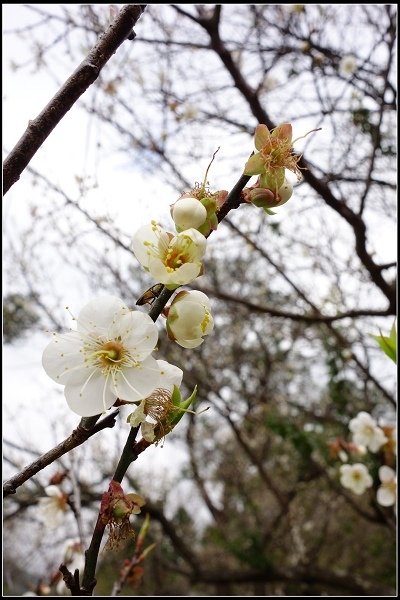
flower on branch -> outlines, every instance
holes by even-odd
[[[209,299],[205,294],[199,291],[182,291],[177,294],[168,310],[168,313],[166,325],[169,338],[175,341],[179,345],[185,348],[195,348],[203,343],[203,337],[209,334],[213,330],[214,324]]]
[[[44,351],[42,362],[46,373],[58,383],[65,385],[65,394],[68,405],[74,412],[83,417],[98,415],[112,406],[118,397],[133,402],[147,397],[160,383],[160,369],[156,360],[151,356],[158,339],[158,329],[150,317],[144,313],[129,310],[120,299],[113,296],[104,296],[91,301],[81,311],[77,319],[77,330],[63,335],[56,335]]]
[[[160,387],[152,392],[148,397],[141,401],[135,411],[128,416],[127,421],[133,428],[141,425],[141,432],[144,439],[151,443],[156,439],[155,429],[157,425],[163,430],[163,422],[165,422],[170,412],[176,408],[172,400],[173,391],[176,387],[178,391],[182,381],[183,371],[177,367],[164,361],[160,360],[158,361],[162,375],[162,381]],[[147,417],[153,419],[153,422],[147,421]],[[169,432],[165,432],[164,435]]]
[[[132,247],[136,257],[145,269],[159,282],[164,284],[170,289],[174,289],[193,280],[203,272],[202,260],[206,247],[206,239],[200,232],[193,228],[183,231],[175,236],[158,226],[156,222],[152,221],[151,225],[146,225],[140,228],[135,234]]]
[[[269,209],[281,206],[287,202],[291,197],[293,193],[293,185],[285,178],[283,183],[276,193],[267,188],[260,187],[260,180],[253,187],[245,188],[243,191],[243,195],[246,202],[250,202],[256,206],[264,209],[267,214],[274,214]]]
[[[340,481],[343,487],[349,489],[356,494],[359,495],[363,494],[367,488],[371,487],[373,483],[373,479],[369,473],[367,467],[363,464],[358,463],[351,465],[345,464],[340,466],[340,475],[341,473]]]
[[[244,174],[249,176],[256,175],[260,175],[260,187],[269,189],[277,194],[280,187],[283,185],[285,177],[285,168],[296,174],[299,179],[301,176],[300,170],[297,164],[300,157],[293,154],[292,143],[292,127],[290,123],[285,123],[278,126],[270,132],[266,125],[261,124],[256,127],[255,134],[255,146],[258,152],[249,158],[245,166]]]
[[[178,232],[186,230],[190,228],[197,228],[203,225],[207,217],[207,211],[205,207],[197,198],[191,197],[182,197],[175,202],[171,209],[171,215]]]
[[[377,424],[375,420],[368,413],[361,411],[357,416],[350,421],[349,428],[353,435],[353,440],[355,444],[361,445],[367,447],[371,452],[375,453],[388,441],[382,429]]]
[[[81,574],[82,573],[85,565],[85,557],[81,542],[79,540],[69,539],[65,542],[63,556],[63,564],[68,567],[69,571],[73,574],[77,568]],[[57,584],[56,587],[56,591],[58,595],[66,595],[71,596],[71,590],[67,587],[63,578],[62,577],[60,572],[58,570],[56,577]]]
[[[389,466],[384,465],[379,468],[379,477],[381,482],[381,486],[377,489],[377,502],[382,506],[388,507],[394,505],[396,501],[397,482],[396,475],[395,471]]]
[[[102,523],[109,526],[109,538],[106,545],[106,549],[118,548],[120,542],[132,535],[134,535],[134,531],[131,525],[130,520],[131,515],[135,515],[141,513],[141,507],[145,504],[145,500],[139,495],[134,493],[124,494],[123,490],[119,482],[111,480],[108,491],[103,494],[101,502],[100,513],[100,518]]]
[[[55,528],[61,525],[68,509],[68,495],[63,492],[55,485],[50,485],[45,488],[46,498],[40,498],[38,501],[38,516],[48,527]]]

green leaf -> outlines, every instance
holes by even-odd
[[[396,364],[397,362],[397,339],[395,323],[394,323],[391,329],[389,337],[383,335],[380,330],[380,336],[372,336],[376,341],[387,356]]]

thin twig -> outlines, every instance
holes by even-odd
[[[99,416],[82,419],[78,427],[65,440],[49,451],[41,456],[26,467],[3,484],[3,493],[4,497],[15,493],[18,487],[20,486],[34,475],[74,448],[84,443],[92,436],[96,433],[106,428],[112,428],[115,424],[115,419],[120,410],[116,410],[106,416],[96,425]]]
[[[132,29],[145,9],[146,5],[125,5],[121,10],[113,22],[103,34],[84,60],[67,80],[37,117],[29,122],[28,126],[24,133],[4,162],[3,169],[3,193],[5,194],[15,182],[19,180],[21,174],[37,151],[65,115],[81,96],[98,77],[102,69],[121,44],[130,36]]]

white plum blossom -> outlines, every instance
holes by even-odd
[[[371,487],[373,483],[373,479],[369,473],[367,467],[363,464],[357,463],[352,465],[346,464],[340,466],[340,481],[343,487],[349,489],[356,494],[359,495],[363,494],[367,488]]]
[[[176,226],[179,231],[186,230],[190,228],[198,228],[205,223],[207,216],[207,211],[205,207],[197,198],[191,197],[185,197],[177,200],[172,207],[171,214],[173,220]]]
[[[396,501],[396,495],[397,485],[396,474],[394,470],[388,466],[384,465],[379,468],[379,477],[381,482],[381,486],[377,489],[377,502],[381,505],[386,507],[393,506]]]
[[[355,72],[357,68],[357,64],[356,59],[353,55],[346,55],[344,56],[343,56],[339,64],[339,71],[344,75],[351,75]]]
[[[353,435],[353,440],[355,444],[367,447],[371,452],[375,453],[388,441],[384,433],[373,418],[367,412],[361,411],[357,416],[350,421],[349,428]]]
[[[177,294],[169,308],[167,319],[167,330],[169,337],[175,341],[179,345],[185,348],[195,348],[203,343],[203,337],[209,334],[213,329],[214,324],[209,299],[205,294],[199,291],[182,291]]]
[[[194,228],[190,228],[174,236],[160,227],[153,220],[151,225],[145,225],[137,231],[133,239],[132,247],[136,257],[145,269],[159,282],[172,288],[188,283],[201,274],[203,266],[201,261],[206,249],[206,238]]]
[[[55,528],[61,525],[64,519],[66,511],[68,510],[68,498],[66,494],[61,491],[56,485],[50,485],[45,488],[46,497],[40,498],[38,501],[38,518],[51,528]]]
[[[74,573],[77,568],[82,576],[85,564],[85,558],[81,543],[77,540],[68,539],[66,542],[64,547],[63,562],[68,568],[71,573]],[[58,595],[71,595],[71,591],[67,587],[63,579],[61,579],[56,586],[56,591]]]
[[[160,370],[156,360],[150,356],[156,345],[158,338],[158,329],[149,316],[138,311],[131,311],[119,298],[112,296],[104,296],[91,301],[82,309],[77,319],[77,330],[62,335],[56,334],[44,351],[42,360],[45,371],[55,381],[65,386],[65,396],[70,409],[82,417],[87,417],[97,415],[110,408],[118,398],[131,402],[143,399],[160,385]]]
[[[157,360],[161,374],[161,381],[158,389],[153,392],[149,397],[141,401],[135,411],[129,415],[128,420],[129,424],[133,427],[141,426],[141,432],[144,439],[149,442],[153,442],[155,438],[154,429],[165,411],[171,407],[171,396],[175,385],[178,389],[182,382],[183,372],[181,369],[163,360]],[[148,416],[154,419],[155,422],[145,421]]]

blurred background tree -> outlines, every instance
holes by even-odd
[[[165,225],[169,204],[203,178],[206,167],[217,146],[221,147],[208,177],[212,190],[232,189],[253,147],[252,137],[256,124],[292,123],[296,138],[319,126],[323,130],[299,143],[303,178],[289,203],[269,217],[254,207],[243,207],[231,214],[208,241],[205,275],[194,286],[210,295],[215,319],[214,333],[196,351],[185,351],[160,336],[159,348],[164,358],[183,368],[186,389],[199,385],[199,407],[211,406],[204,415],[187,417],[166,441],[180,457],[167,467],[167,480],[154,467],[134,465],[128,472],[128,482],[148,500],[144,511],[151,515],[150,541],[158,544],[145,563],[144,577],[122,595],[393,595],[395,588],[395,544],[393,511],[376,503],[377,471],[384,453],[367,457],[375,488],[358,497],[339,484],[339,440],[349,440],[348,422],[362,409],[386,424],[394,424],[394,372],[370,334],[389,331],[396,311],[395,275],[396,101],[394,66],[396,11],[395,5],[149,5],[136,28],[137,37],[123,45],[79,104],[87,122],[86,136],[76,130],[76,145],[86,144],[89,159],[80,172],[69,172],[67,160],[59,158],[62,175],[46,170],[36,157],[23,177],[37,193],[19,200],[29,206],[29,216],[17,228],[5,226],[5,263],[4,342],[22,344],[35,329],[60,329],[66,326],[60,299],[71,285],[87,294],[113,293],[131,305],[151,282],[140,271],[129,246],[139,212],[151,209]],[[101,5],[20,6],[21,25],[9,29],[6,40],[17,37],[30,49],[28,61],[11,60],[16,73],[33,67],[36,77],[50,77],[58,86],[96,40],[108,23],[108,7]],[[5,506],[5,592],[12,595],[48,579],[60,563],[62,540],[77,534],[72,516],[49,542],[47,532],[36,526],[36,504],[50,478],[47,470],[22,487]],[[105,490],[126,433],[123,417],[116,429],[88,442],[80,458],[65,457],[59,465],[73,491],[80,487],[85,542],[89,541],[101,493]],[[108,203],[101,203],[101,164],[110,159],[139,176],[136,189],[117,190]],[[131,541],[118,553],[103,555],[96,594],[108,595],[124,559],[133,551]],[[26,439],[5,441],[5,463],[14,473],[37,449]],[[33,524],[29,538],[19,547],[28,523]]]

